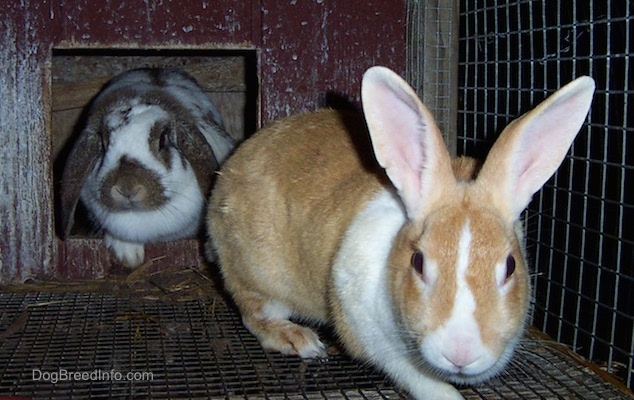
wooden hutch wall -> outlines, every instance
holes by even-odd
[[[406,1],[398,0],[365,2],[361,8],[357,2],[325,0],[293,1],[264,0],[239,2],[226,0],[185,2],[167,0],[155,2],[69,0],[47,1],[26,0],[4,4],[0,14],[0,283],[20,283],[32,277],[78,278],[102,276],[109,261],[100,239],[76,239],[61,241],[55,233],[53,162],[63,138],[53,137],[53,126],[60,126],[59,115],[53,118],[53,110],[67,91],[52,87],[53,54],[90,49],[93,56],[118,50],[145,52],[151,50],[205,51],[211,50],[252,51],[256,60],[255,125],[260,126],[292,113],[311,110],[324,105],[329,93],[341,94],[358,103],[360,79],[365,69],[373,65],[385,65],[404,75],[405,69]],[[180,241],[148,249],[149,257],[157,257],[157,264],[196,264],[202,257],[196,241]],[[98,81],[84,83],[98,86]]]

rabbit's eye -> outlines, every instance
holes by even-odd
[[[104,132],[101,136],[101,140],[102,144],[104,150],[107,150],[109,145],[109,134],[105,133]]]
[[[159,150],[165,150],[166,148],[169,144],[169,137],[170,131],[168,127],[165,127],[161,132],[160,136],[159,137]]]
[[[412,256],[411,259],[411,265],[418,274],[422,276],[423,274],[424,257],[421,251],[415,251]]]
[[[514,272],[516,267],[516,263],[515,258],[511,255],[510,254],[507,258],[506,263],[506,276],[505,280],[508,280]]]
[[[171,152],[170,150],[174,145],[171,128],[168,123],[160,123],[151,128],[149,139],[149,143],[151,151],[156,157],[163,161],[166,166],[171,165]]]

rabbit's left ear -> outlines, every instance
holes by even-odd
[[[477,179],[477,185],[490,194],[491,199],[506,215],[511,220],[516,220],[528,205],[534,193],[540,189],[559,167],[586,118],[594,93],[595,83],[592,78],[585,76],[577,79],[560,89],[535,108],[512,122],[506,127],[490,151]]]
[[[210,193],[211,186],[213,181],[215,172],[219,165],[210,143],[205,138],[201,131],[194,125],[181,125],[181,131],[177,133],[177,147],[189,163],[193,169],[202,193],[206,196]]]
[[[81,132],[70,153],[67,159],[64,167],[60,189],[60,196],[62,212],[62,234],[64,238],[68,237],[73,225],[75,212],[79,199],[81,190],[88,175],[103,151],[101,141],[97,131],[87,129]]]

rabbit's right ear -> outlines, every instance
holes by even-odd
[[[592,78],[585,76],[573,81],[560,89],[535,108],[512,122],[504,129],[490,151],[477,179],[477,184],[490,194],[490,200],[505,212],[507,220],[516,220],[528,205],[533,195],[552,176],[563,160],[587,116],[596,84]]]
[[[103,151],[100,135],[95,131],[87,129],[81,132],[70,153],[67,159],[64,167],[60,189],[60,194],[62,217],[62,233],[64,238],[68,237],[73,226],[75,210],[79,200],[81,190],[86,178]]]
[[[443,193],[443,189],[455,184],[451,166],[451,159],[441,134],[431,114],[419,99],[411,87],[399,75],[384,67],[372,67],[364,74],[361,93],[363,109],[377,160],[386,172],[404,204],[407,214],[410,219],[425,213],[428,209]]]

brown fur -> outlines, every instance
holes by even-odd
[[[276,328],[262,324],[264,304],[271,298],[290,306],[302,316],[317,320],[332,320],[337,326],[337,330],[351,354],[361,357],[363,350],[346,324],[335,296],[328,296],[331,263],[350,221],[381,187],[388,184],[382,172],[373,160],[365,130],[351,127],[364,127],[359,115],[324,110],[314,113],[290,117],[274,124],[243,144],[239,151],[225,163],[211,200],[208,218],[211,234],[222,260],[225,282],[246,321],[254,328],[279,332]],[[429,218],[405,225],[397,237],[390,265],[392,289],[402,318],[423,334],[438,327],[449,317],[455,295],[455,270],[458,235],[468,217],[474,237],[472,264],[469,279],[478,300],[477,320],[483,328],[483,340],[492,347],[501,332],[515,332],[522,323],[528,297],[528,286],[522,283],[527,273],[512,226],[496,217],[495,211],[487,208],[482,192],[472,181],[480,166],[475,160],[464,157],[453,161],[453,171],[458,181],[447,188],[439,203],[444,205]],[[439,281],[431,295],[421,301],[420,287],[410,265],[411,256],[415,248],[423,248],[431,260],[439,260]],[[498,289],[491,286],[493,279],[482,279],[479,275],[493,274],[493,261],[504,261],[509,251],[515,255],[517,266],[514,279],[518,281],[512,290],[513,307],[493,293]],[[316,166],[324,172],[316,174],[312,170]],[[302,134],[301,142],[293,136]]]
[[[193,169],[202,193],[208,196],[214,179],[214,172],[219,165],[212,148],[196,125],[194,116],[174,98],[159,90],[149,90],[145,93],[140,93],[136,88],[124,87],[94,99],[90,109],[86,126],[79,136],[70,153],[63,172],[60,194],[62,214],[61,228],[63,237],[68,237],[74,224],[75,212],[84,183],[97,160],[106,150],[110,137],[110,133],[104,123],[104,117],[114,109],[124,107],[132,98],[144,103],[160,105],[171,117],[171,121],[158,123],[150,134],[150,148],[157,158],[169,169],[171,160],[169,150],[159,149],[160,136],[166,131],[170,133],[165,147],[176,147],[184,159],[188,161]],[[140,180],[150,183],[143,189],[148,191],[147,199],[153,198],[155,202],[164,200],[163,188],[159,181],[149,175]],[[164,87],[166,71],[159,69],[147,69],[157,84]],[[131,176],[137,178],[139,174],[128,174],[124,172],[113,180],[124,180]],[[209,116],[204,119],[211,125],[217,126],[219,130],[225,130]],[[181,77],[194,81],[190,76],[181,73]],[[157,208],[158,204],[152,204],[149,209]]]
[[[213,240],[221,245],[218,250],[224,266],[240,266],[225,274],[225,282],[241,310],[253,310],[258,308],[249,298],[249,293],[257,292],[291,305],[302,315],[323,321],[328,318],[327,283],[332,259],[348,224],[365,202],[381,187],[385,179],[373,158],[361,115],[324,110],[315,113],[290,117],[271,126],[243,144],[239,151],[225,163],[212,196],[208,219]],[[297,134],[302,134],[302,141],[295,138]],[[360,159],[360,153],[369,157]],[[302,202],[292,201],[302,197]]]
[[[119,167],[109,172],[106,176],[102,184],[101,189],[102,202],[108,208],[113,211],[123,211],[133,209],[142,210],[153,210],[158,208],[164,204],[166,199],[163,193],[164,189],[160,182],[160,177],[153,172],[148,170],[133,159],[124,158],[119,162]]]

